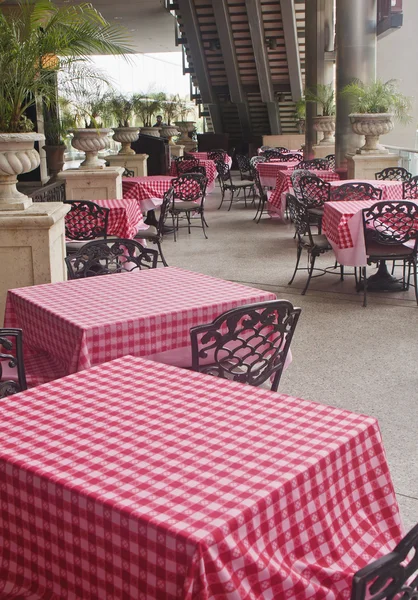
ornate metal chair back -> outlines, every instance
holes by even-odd
[[[307,176],[311,176],[311,172],[309,170],[303,169],[296,169],[292,172],[291,177],[292,185],[294,192],[295,195],[297,199],[302,200],[302,196],[300,188],[300,179],[303,177]]]
[[[406,199],[418,199],[418,176],[414,176],[416,177],[413,177],[409,180],[403,182],[403,198]]]
[[[135,176],[135,172],[134,171],[129,169],[125,167],[125,169],[122,175],[124,177],[133,177]]]
[[[204,199],[207,185],[207,178],[201,174],[193,173],[189,173],[172,180],[173,198],[183,201],[195,201]]]
[[[173,201],[174,197],[174,191],[172,187],[165,192],[163,197],[163,201],[160,207],[160,213],[157,228],[158,234],[162,237],[165,221],[167,216],[168,210]]]
[[[216,150],[208,151],[207,155],[209,160],[212,160],[216,162],[218,160],[225,161],[226,155],[227,157],[227,153],[225,150],[219,149],[214,149]]]
[[[335,170],[336,162],[335,158],[335,154],[330,154],[325,157],[325,161],[326,159],[328,162],[328,166],[330,170]]]
[[[91,201],[83,200],[67,200],[63,203],[71,206],[71,210],[65,217],[65,234],[67,239],[81,241],[88,241],[100,237],[106,238],[107,234],[107,230],[109,209],[101,206]]]
[[[300,169],[317,170],[329,170],[329,165],[328,160],[324,159],[311,159],[313,160],[308,160],[302,161],[298,164],[296,168]]]
[[[157,267],[158,255],[158,251],[145,248],[139,243],[132,239],[118,239],[116,240],[98,240],[85,244],[75,253],[65,258],[69,279],[77,279],[94,276],[108,275],[117,273],[130,272],[139,269],[148,269]]]
[[[300,177],[299,186],[302,198],[308,209],[317,208],[322,208],[325,202],[330,201],[330,191],[331,187],[329,183],[314,175]]]
[[[375,180],[385,180],[405,182],[409,181],[412,177],[412,174],[406,169],[402,167],[389,167],[375,174]]]
[[[250,163],[254,168],[256,164],[260,162],[267,162],[267,160],[265,156],[255,156],[250,159]]]
[[[176,161],[176,165],[177,175],[180,175],[193,172],[197,172],[194,170],[199,167],[199,160],[198,160],[194,158],[189,158],[185,159],[184,157],[180,157],[184,159],[180,161]]]
[[[236,158],[239,170],[242,175],[245,174],[250,173],[251,169],[251,165],[250,160],[247,156],[239,154],[236,154]]]
[[[366,182],[353,182],[340,185],[337,187],[331,189],[331,201],[353,201],[380,200],[382,196],[382,190]]]
[[[418,596],[418,523],[411,530],[398,544],[393,551],[368,565],[354,574],[352,583],[351,600],[415,600]]]
[[[22,330],[13,328],[0,328],[0,398],[6,397],[27,389],[23,355],[23,349]]]
[[[274,300],[242,306],[228,311],[209,324],[192,328],[190,332],[192,348],[192,366],[193,370],[255,386],[260,385],[272,377],[271,389],[276,392],[301,310],[285,300]]]
[[[312,246],[314,243],[310,227],[309,213],[307,207],[292,194],[288,193],[286,196],[286,204],[289,211],[289,215],[291,222],[293,222],[299,242],[302,242],[303,236],[308,236]]]
[[[403,245],[412,240],[415,241],[414,249],[416,252],[418,237],[418,206],[413,202],[403,200],[397,201],[386,201],[384,200],[376,203],[369,208],[363,209],[363,221],[366,246],[368,242],[376,242],[380,244],[389,246],[398,245]]]

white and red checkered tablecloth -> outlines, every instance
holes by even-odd
[[[362,180],[350,179],[352,180],[332,181],[330,182],[332,188],[339,187],[341,185],[349,183],[359,183],[361,182],[370,184],[374,187],[382,190],[382,200],[399,200],[403,198],[403,186],[402,182],[397,181],[381,180]],[[331,198],[332,196],[332,189],[331,190]]]
[[[277,172],[276,186],[269,198],[268,205],[268,209],[270,213],[277,213],[281,216],[283,216],[285,208],[284,203],[282,203],[285,194],[292,191],[291,175],[294,169],[293,169],[281,170]],[[329,182],[336,181],[340,181],[337,173],[331,170],[310,170],[311,173],[324,180]]]
[[[61,365],[57,376],[68,374],[129,354],[145,357],[191,345],[189,331],[191,327],[210,322],[226,310],[249,303],[275,299],[275,294],[235,283],[172,267],[161,269],[144,270],[139,272],[118,274],[9,290],[6,303],[5,327],[21,327],[24,332],[25,344],[29,352],[52,356],[54,364]],[[39,372],[39,380],[32,380],[33,384],[45,381]]]
[[[199,165],[204,167],[206,171],[206,176],[208,180],[207,187],[207,193],[212,193],[215,187],[215,182],[217,175],[217,171],[216,166],[214,161],[210,160],[199,159]],[[170,174],[173,176],[177,176],[176,164],[173,160],[170,167]]]
[[[155,200],[158,199],[162,200],[164,194],[171,186],[172,176],[167,176],[159,175],[157,176],[136,177],[122,178],[123,198],[135,199],[139,204],[143,212],[153,209],[162,203]]]
[[[142,212],[139,203],[133,199],[124,198],[122,199],[111,199],[95,200],[94,202],[102,207],[109,208],[107,234],[113,236],[129,239],[135,237],[139,228],[145,227]]]
[[[221,379],[131,357],[126,357],[7,398],[2,408],[0,424],[0,530],[3,560],[0,571],[0,598],[46,598],[150,600],[169,599],[201,600],[340,599],[349,598],[353,573],[393,549],[403,534],[398,507],[377,422],[374,418]]]
[[[190,152],[191,155],[199,160],[209,160],[208,157],[208,152]],[[227,154],[226,153],[224,157],[224,161],[230,168],[232,165],[232,158]]]
[[[285,171],[291,173],[300,161],[295,161],[293,160],[288,162],[279,162],[271,161],[263,163],[263,162],[256,163],[256,168],[259,173],[260,177],[261,184],[264,186],[275,187],[277,179],[277,175],[278,171]]]

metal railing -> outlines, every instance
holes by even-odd
[[[65,188],[65,182],[59,181],[55,181],[44,186],[36,190],[29,194],[33,202],[61,202],[66,199]]]
[[[398,155],[399,159],[399,166],[403,167],[409,171],[414,176],[418,175],[418,149],[407,148],[389,145],[383,145],[392,153]]]

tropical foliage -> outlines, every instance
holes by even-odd
[[[21,0],[17,5],[6,12],[0,12],[0,132],[15,132],[30,131],[33,127],[31,121],[25,117],[26,110],[35,104],[37,98],[41,98],[46,105],[56,101],[56,74],[66,74],[67,81],[73,82],[75,78],[89,79],[92,74],[91,55],[100,53],[123,55],[131,51],[125,31],[117,26],[109,23],[88,3],[64,5],[57,7],[49,0]]]
[[[109,110],[111,115],[115,120],[117,124],[117,127],[128,127],[132,126],[135,117],[134,112],[135,106],[132,96],[125,96],[121,94],[111,94],[109,97]]]
[[[332,84],[325,85],[320,83],[315,89],[311,89],[306,90],[306,102],[315,103],[319,105],[322,109],[322,116],[331,116],[335,115],[335,94],[334,89]]]
[[[393,79],[386,82],[378,80],[369,84],[365,84],[359,80],[355,80],[341,91],[341,95],[350,99],[352,112],[365,114],[393,113],[399,122],[406,123],[410,122],[411,118],[410,114],[411,108],[411,99],[405,96],[399,92],[397,81]]]
[[[139,118],[143,127],[151,127],[153,118],[161,110],[163,98],[161,93],[152,93],[146,94],[141,93],[137,94],[134,94],[132,100],[133,102],[134,112]]]

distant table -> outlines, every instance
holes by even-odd
[[[140,205],[142,212],[151,211],[161,205],[164,193],[170,189],[173,176],[168,176],[158,175],[156,176],[136,177],[122,178],[123,197],[136,200]]]
[[[200,160],[208,160],[208,152],[192,152],[188,154],[190,154],[194,157]],[[232,165],[232,158],[227,154],[225,154],[225,161],[224,161],[230,168]]]
[[[354,179],[350,180],[331,181],[331,187],[333,188],[338,187],[344,184],[351,183],[358,183],[362,182],[370,184],[374,187],[382,190],[382,200],[399,200],[403,198],[403,186],[402,182],[397,181],[381,180],[359,180]],[[332,197],[332,189],[331,190],[331,199]]]
[[[145,357],[177,349],[190,347],[190,328],[197,325],[209,323],[226,310],[249,303],[275,299],[275,294],[252,288],[243,285],[172,267],[109,275],[9,290],[6,303],[5,327],[20,327],[24,330],[25,346],[33,353],[52,356],[53,364],[61,366],[57,371],[57,377],[79,371],[128,354]],[[52,378],[49,370],[44,379],[40,371],[38,383]]]
[[[403,535],[399,512],[377,421],[370,417],[217,378],[128,356],[10,397],[2,405],[0,432],[0,530],[3,558],[0,574],[1,598],[63,598],[147,600],[254,598],[258,600],[327,598],[331,600],[349,597],[353,572],[391,551]]]
[[[199,159],[199,165],[204,167],[206,171],[206,176],[208,180],[207,187],[207,193],[212,193],[215,188],[215,182],[217,175],[217,171],[216,166],[214,161],[212,160]],[[176,166],[175,162],[173,161],[170,168],[170,173],[173,177],[177,177],[177,173]]]
[[[109,208],[108,225],[107,231],[108,235],[129,239],[135,237],[139,229],[145,227],[142,212],[139,203],[133,199],[124,198],[122,199],[115,199],[95,200],[94,202],[102,207]]]
[[[278,171],[283,171],[291,173],[295,168],[300,161],[295,161],[293,160],[288,162],[262,162],[256,163],[256,168],[260,176],[260,181],[263,186],[272,187],[276,187],[277,175]]]
[[[283,170],[279,170],[277,173],[276,186],[268,200],[268,209],[271,214],[277,213],[282,218],[284,218],[285,207],[284,196],[287,192],[292,191],[292,186],[291,175],[294,169]],[[332,170],[309,170],[311,174],[329,182],[336,181],[340,182],[338,174]]]

